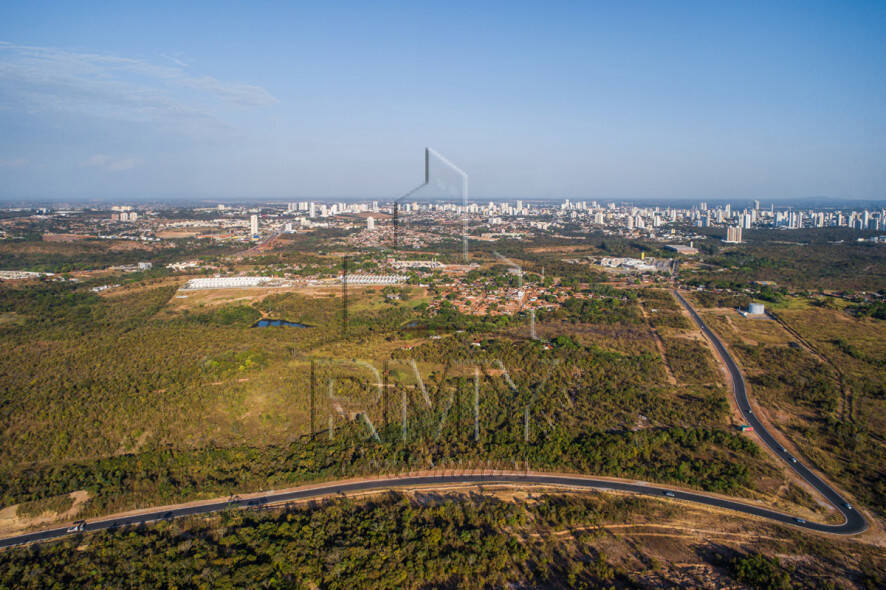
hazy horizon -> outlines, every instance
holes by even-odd
[[[230,6],[220,11],[211,3],[114,6],[87,2],[76,5],[8,3],[0,8],[0,201],[282,200],[397,197],[420,181],[423,149],[431,145],[470,174],[470,194],[480,198],[560,198],[596,200],[812,199],[883,200],[886,196],[886,35],[886,4],[736,3],[538,5],[450,3],[436,6],[344,3],[334,6]]]
[[[740,197],[732,198],[666,198],[644,197],[631,198],[579,197],[535,197],[496,196],[492,197],[470,197],[469,202],[481,204],[491,202],[513,202],[518,199],[526,203],[557,203],[567,199],[572,202],[596,202],[601,206],[613,203],[620,205],[656,206],[682,208],[690,207],[705,203],[712,208],[728,204],[738,208],[750,207],[754,201],[760,201],[760,208],[767,209],[773,204],[776,209],[793,208],[814,208],[837,209],[866,208],[877,209],[886,208],[886,199],[861,199],[847,198],[837,199],[829,197],[761,198]],[[295,196],[291,198],[224,198],[218,199],[187,197],[162,199],[158,198],[130,199],[99,198],[87,199],[40,199],[28,200],[0,199],[0,208],[56,208],[61,205],[98,208],[116,205],[184,207],[214,207],[220,204],[231,206],[281,205],[286,203],[311,201],[319,203],[376,201],[389,204],[398,199],[394,197],[372,196],[332,196],[328,197],[306,196]],[[411,198],[407,201],[430,202],[458,202],[461,198]]]

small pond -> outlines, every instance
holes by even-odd
[[[285,327],[308,328],[312,326],[296,322],[291,322],[286,320],[272,319],[261,319],[255,323],[252,327],[256,327],[260,328],[267,327]]]

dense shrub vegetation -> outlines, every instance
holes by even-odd
[[[270,296],[257,303],[209,307],[178,314],[169,311],[175,287],[125,290],[112,296],[96,296],[70,284],[0,290],[0,309],[29,320],[0,326],[7,353],[0,361],[0,458],[0,495],[4,504],[37,500],[85,488],[93,494],[85,509],[89,514],[327,478],[453,464],[571,470],[677,482],[698,488],[743,494],[752,493],[756,476],[770,471],[753,444],[727,430],[725,392],[706,385],[708,360],[696,349],[685,360],[679,347],[670,352],[687,386],[676,388],[666,382],[664,365],[642,323],[637,302],[647,295],[662,312],[676,313],[675,303],[666,291],[620,292],[604,286],[593,287],[596,299],[570,302],[561,314],[537,325],[549,338],[534,340],[509,335],[513,319],[475,318],[444,309],[436,316],[421,307],[420,298],[393,307],[380,295],[355,300],[350,325],[354,343],[339,342],[340,305],[336,298],[311,298],[292,293]],[[316,430],[325,430],[332,416],[335,436],[309,436],[310,359],[365,359],[380,370],[388,361],[390,387],[383,398],[374,393],[370,372],[322,362],[317,366]],[[316,328],[289,330],[249,328],[261,314],[308,323]],[[430,339],[406,326],[411,321],[434,322],[468,328],[464,334],[442,329],[443,338]],[[473,441],[475,366],[477,370],[480,440]],[[381,438],[373,441],[357,414],[368,416]],[[407,401],[407,439],[402,439],[400,397]],[[341,405],[336,411],[326,393],[331,378]],[[417,362],[423,385],[416,378],[410,363]]]
[[[865,589],[881,587],[886,563],[876,549],[769,527],[764,534],[786,536],[784,541],[729,541],[728,545],[681,535],[683,511],[655,500],[607,494],[534,494],[530,500],[505,500],[471,491],[465,494],[422,493],[381,495],[362,500],[340,499],[262,511],[230,511],[208,518],[183,519],[146,526],[72,536],[57,542],[0,552],[0,588],[97,587],[262,588],[499,588],[503,587],[600,588],[667,587],[705,582],[705,572],[715,573],[707,582],[725,586],[740,584],[751,588],[831,587],[833,580],[850,581]],[[665,546],[649,541],[642,527],[649,522],[656,532],[672,521],[674,526]],[[663,564],[657,557],[681,554],[702,577],[686,579],[686,564]],[[785,566],[777,555],[786,553],[800,557]],[[641,536],[633,536],[625,524],[637,525]]]

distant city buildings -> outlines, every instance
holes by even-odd
[[[833,207],[806,208],[765,206],[757,200],[739,204],[706,202],[679,207],[588,200],[530,201],[519,199],[508,201],[415,200],[398,204],[397,238],[403,248],[420,248],[451,239],[455,236],[470,240],[530,239],[544,232],[565,240],[592,232],[656,240],[667,243],[701,240],[716,236],[718,227],[728,243],[743,243],[743,230],[774,229],[785,231],[834,228],[883,233],[886,209],[857,209]],[[254,205],[219,204],[194,208],[172,207],[179,211],[167,216],[169,209],[113,205],[110,219],[90,208],[49,210],[33,206],[30,220],[55,224],[42,232],[48,242],[90,238],[149,241],[173,239],[211,239],[219,241],[254,241],[282,233],[327,228],[353,229],[356,220],[364,231],[350,232],[340,245],[368,248],[387,247],[393,243],[395,223],[385,223],[394,212],[392,201],[292,201]],[[24,224],[12,219],[0,223],[0,240],[20,238],[24,235]],[[880,243],[884,238],[868,235],[848,238]],[[839,234],[834,240],[847,240],[847,236]]]

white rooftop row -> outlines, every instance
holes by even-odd
[[[348,284],[370,285],[383,285],[404,283],[409,278],[405,275],[388,275],[366,274],[349,274],[345,277]],[[339,279],[343,282],[346,280],[344,276]]]
[[[34,278],[45,276],[53,276],[53,273],[36,272],[12,270],[2,270],[0,273],[0,280],[10,280]]]
[[[256,287],[265,284],[273,279],[269,277],[238,276],[234,277],[225,277],[197,278],[189,280],[184,286],[185,289],[208,289],[231,288]]]
[[[424,267],[429,268],[442,268],[446,265],[436,260],[409,260],[399,261],[395,260],[390,263],[394,268],[420,268]]]

